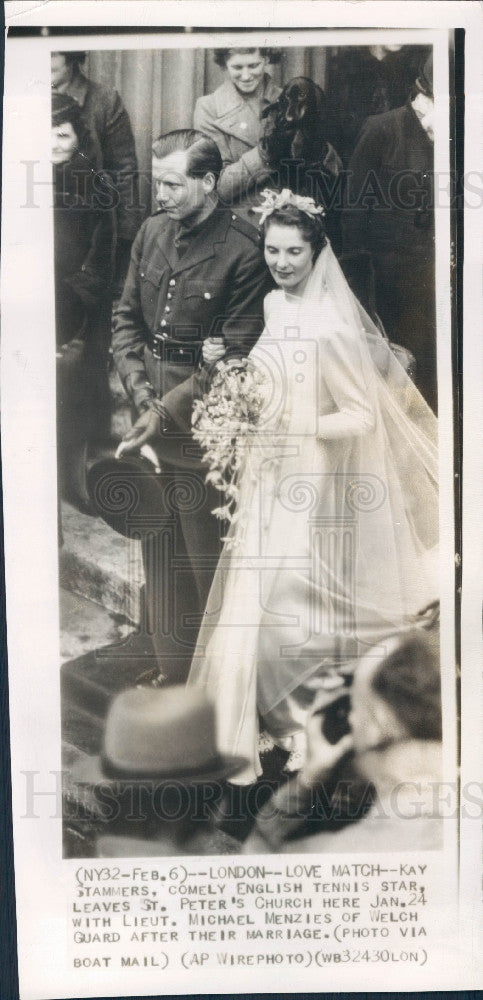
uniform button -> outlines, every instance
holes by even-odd
[[[247,126],[247,122],[240,122],[240,127],[242,130],[246,130]]]
[[[236,215],[232,215],[232,220],[235,221],[236,221],[237,217]]]
[[[173,287],[176,285],[176,282],[174,278],[173,278],[169,280],[169,284],[172,288]]]
[[[145,277],[145,273],[146,272],[142,271],[141,270],[140,275],[143,279]]]
[[[182,349],[181,348],[179,353],[182,355],[184,354],[184,350]]]
[[[173,296],[171,292],[168,292],[167,295],[167,299],[170,300],[171,300]]]
[[[163,319],[160,324],[161,327],[165,327],[167,325],[167,321],[164,319]]]
[[[170,308],[169,306],[165,306],[164,312],[168,313],[170,312]]]
[[[211,299],[211,293],[207,291],[205,292],[204,293],[204,298],[207,300]]]

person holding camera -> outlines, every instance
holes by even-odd
[[[441,780],[442,727],[439,658],[439,645],[434,634],[419,627],[386,640],[385,646],[372,648],[356,667],[350,698],[343,687],[330,691],[321,691],[306,727],[307,755],[301,771],[278,790],[258,813],[253,831],[244,846],[244,853],[300,853],[426,849],[438,849],[442,838],[442,821],[438,811],[438,784]]]

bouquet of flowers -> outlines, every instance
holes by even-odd
[[[220,519],[233,523],[237,520],[237,506],[239,495],[238,479],[250,437],[256,430],[263,404],[262,384],[265,378],[248,359],[238,359],[226,363],[214,377],[209,391],[202,399],[195,402],[192,416],[193,436],[205,453],[203,459],[209,468],[205,481],[212,483],[224,496],[225,503],[211,512]]]

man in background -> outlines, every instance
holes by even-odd
[[[349,164],[347,179],[345,208],[342,219],[344,250],[348,252],[365,251],[371,255],[374,271],[376,310],[390,339],[411,351],[416,360],[416,384],[430,406],[436,413],[437,401],[435,283],[435,251],[433,185],[434,156],[432,54],[425,62],[405,104],[393,110],[367,118]]]
[[[82,110],[84,120],[94,142],[97,168],[108,172],[118,194],[117,219],[116,283],[120,292],[127,271],[131,245],[141,222],[138,182],[138,167],[134,139],[128,114],[117,91],[90,80],[83,72],[81,68],[86,58],[86,52],[82,51],[51,52],[51,84],[54,92],[66,94],[75,100]]]

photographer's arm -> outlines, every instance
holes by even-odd
[[[305,762],[299,774],[299,780],[306,788],[313,788],[325,782],[345,755],[353,749],[353,739],[351,734],[344,735],[336,744],[331,744],[324,736],[322,723],[325,711],[333,701],[340,697],[340,689],[336,689],[329,698],[322,712],[318,711],[309,717],[306,727],[307,747],[307,753]]]
[[[244,845],[243,854],[283,851],[285,845],[291,840],[296,845],[296,838],[311,817],[317,818],[318,799],[321,791],[324,799],[331,791],[322,786],[330,786],[330,781],[343,757],[353,749],[352,735],[348,734],[334,744],[329,743],[324,736],[322,729],[327,708],[340,698],[343,686],[339,685],[335,690],[320,691],[317,710],[309,718],[306,726],[307,746],[306,760],[301,770],[277,790],[258,812],[253,830]]]

